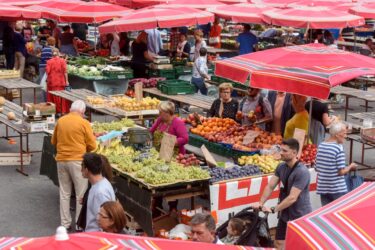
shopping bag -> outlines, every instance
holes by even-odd
[[[357,175],[357,171],[353,171],[346,174],[345,178],[348,190],[348,192],[352,191],[358,187],[364,182],[364,178],[361,176]]]
[[[47,79],[47,74],[45,73],[42,78],[40,84],[42,89],[45,91],[47,90],[47,81],[46,83]]]

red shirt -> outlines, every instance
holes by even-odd
[[[47,61],[46,71],[47,75],[47,86],[49,90],[54,90],[51,88],[58,87],[65,87],[66,83],[65,74],[67,70],[66,60],[59,57],[54,57]]]

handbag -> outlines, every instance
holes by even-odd
[[[348,191],[349,192],[353,191],[355,189],[360,186],[364,182],[364,178],[361,176],[357,175],[357,171],[352,171],[345,175],[345,180],[347,185]]]

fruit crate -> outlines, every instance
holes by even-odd
[[[237,159],[243,156],[252,156],[250,155],[260,154],[260,150],[252,151],[244,151],[233,149],[232,150],[231,156],[233,159]]]
[[[171,64],[174,66],[182,66],[186,65],[187,61],[187,59],[180,59],[182,60],[177,60],[179,61],[175,60],[171,61]]]
[[[174,71],[174,69],[158,70],[154,70],[150,69],[149,72],[149,76],[152,77],[165,77],[167,79],[176,79],[175,69]]]
[[[201,148],[200,147],[203,145],[207,145],[208,142],[209,141],[200,136],[190,133],[189,134],[189,144],[193,146]]]
[[[119,79],[126,78],[130,79],[133,78],[133,72],[132,70],[118,71],[107,71],[103,70],[102,72],[103,76],[105,76],[111,78]]]
[[[162,81],[158,82],[158,89],[163,93],[169,95],[180,95],[191,94],[195,93],[195,87],[187,81],[179,80],[164,80],[166,81]]]

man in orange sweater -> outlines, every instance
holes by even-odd
[[[55,158],[57,162],[60,196],[60,209],[61,225],[70,230],[71,228],[70,199],[72,191],[72,184],[74,185],[76,197],[76,221],[77,221],[81,208],[80,202],[83,197],[88,185],[88,181],[84,179],[81,173],[81,162],[85,153],[93,151],[96,147],[96,140],[89,122],[83,118],[86,107],[85,102],[78,100],[73,102],[70,109],[70,113],[60,118],[57,123],[51,140],[52,144],[56,146],[57,153]]]

